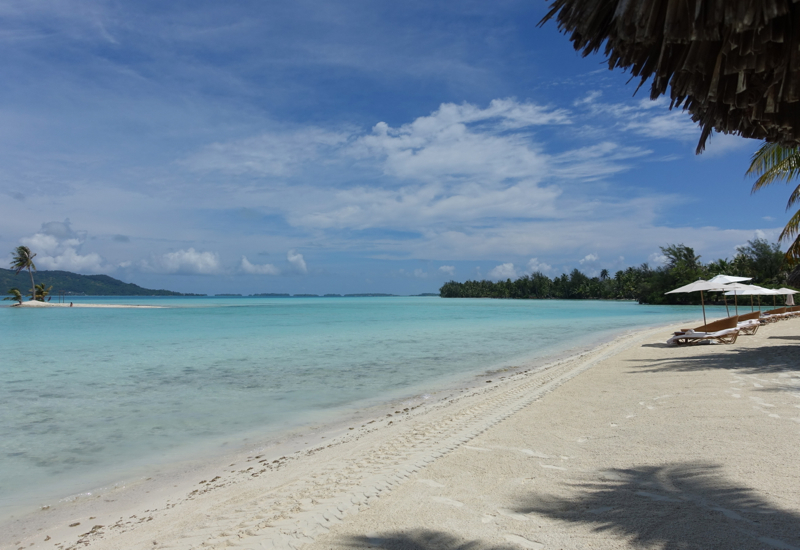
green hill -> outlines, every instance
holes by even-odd
[[[193,294],[186,294],[165,290],[156,290],[143,288],[131,283],[125,283],[106,275],[81,275],[64,271],[43,271],[34,272],[35,284],[43,283],[47,287],[52,286],[51,296],[56,297],[61,292],[70,295],[105,296],[190,296]],[[5,294],[11,287],[16,287],[24,294],[30,294],[30,278],[26,271],[15,275],[15,271],[0,268],[0,294]]]

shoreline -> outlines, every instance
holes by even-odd
[[[335,449],[361,447],[361,440],[385,439],[386,434],[407,423],[420,423],[432,416],[442,415],[443,410],[467,402],[480,402],[489,395],[524,381],[529,376],[535,377],[594,356],[603,355],[608,348],[616,349],[626,342],[635,341],[649,333],[661,333],[667,330],[664,326],[634,331],[623,331],[610,340],[577,346],[556,356],[526,364],[515,368],[486,371],[454,385],[438,388],[428,400],[416,395],[417,404],[413,405],[414,398],[397,399],[354,412],[335,424],[320,426],[304,426],[271,441],[269,446],[249,444],[242,448],[230,464],[247,464],[251,469],[227,471],[219,459],[224,458],[227,465],[230,453],[217,455],[212,461],[187,461],[167,467],[153,468],[152,477],[137,479],[120,487],[72,497],[69,502],[62,501],[43,510],[4,522],[10,531],[19,533],[46,530],[52,538],[68,541],[75,531],[62,526],[75,523],[71,518],[86,516],[96,518],[103,525],[111,524],[109,513],[117,517],[140,516],[142,511],[160,509],[165,513],[179,502],[186,503],[198,497],[198,479],[207,483],[200,484],[203,494],[244,483],[252,476],[254,457],[267,457],[277,471],[285,465],[297,461],[309,467],[315,462],[307,457]],[[270,475],[272,468],[263,468],[263,459],[257,477]],[[309,443],[311,437],[326,440],[322,446]],[[407,406],[396,409],[403,400]],[[213,488],[208,480],[215,481]]]
[[[131,305],[121,304],[108,304],[70,303],[58,303],[34,301],[29,300],[21,303],[13,304],[7,307],[20,308],[72,308],[114,308],[137,309],[161,309],[166,306]]]

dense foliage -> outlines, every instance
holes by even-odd
[[[704,265],[692,248],[682,245],[670,245],[660,248],[667,261],[663,266],[653,269],[647,264],[618,271],[613,277],[604,269],[598,277],[590,277],[575,269],[570,273],[551,279],[539,271],[519,278],[515,281],[510,280],[493,282],[488,280],[459,282],[451,281],[441,286],[440,297],[475,297],[526,299],[630,299],[649,304],[678,304],[699,302],[699,293],[664,295],[668,291],[700,279],[708,279],[720,273],[733,275],[753,277],[752,283],[768,287],[785,286],[788,273],[784,255],[777,244],[771,244],[763,239],[757,239],[737,248],[737,256],[732,260],[718,260]]]
[[[64,271],[37,271],[37,279],[40,283],[37,287],[37,298],[40,294],[39,288],[49,292],[50,296],[55,298],[62,292],[67,295],[108,296],[179,296],[183,294],[166,290],[155,290],[143,288],[131,283],[125,283],[106,275],[81,275]],[[0,289],[7,289],[20,286],[22,275],[17,276],[14,271],[0,268]],[[46,292],[42,298],[47,297]],[[30,288],[27,295],[30,296]]]

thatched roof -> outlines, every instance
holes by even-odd
[[[539,25],[555,17],[560,31],[568,35],[574,47],[585,56],[603,48],[610,69],[620,67],[631,71],[632,75],[641,79],[640,86],[652,77],[650,97],[655,99],[669,91],[671,107],[682,106],[702,128],[698,152],[704,148],[706,140],[713,130],[792,146],[800,144],[800,7],[797,0],[553,0],[551,9]]]

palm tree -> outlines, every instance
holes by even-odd
[[[35,285],[36,293],[35,300],[44,302],[46,297],[49,295],[52,289],[52,285],[46,289],[44,283]]]
[[[23,297],[19,289],[15,288],[11,288],[8,292],[9,296],[2,299],[5,301],[17,301],[20,305],[23,301]]]
[[[769,143],[765,142],[753,156],[751,160],[751,164],[746,174],[758,177],[751,190],[754,192],[777,181],[782,180],[788,183],[800,176],[800,147],[786,147],[776,143]],[[800,209],[790,219],[779,236],[779,240],[789,240],[797,235],[800,228]],[[787,262],[794,263],[800,260],[800,235],[793,240],[786,253]],[[800,185],[798,185],[791,194],[786,207],[787,211],[800,200]]]
[[[32,273],[32,270],[36,270],[36,266],[33,262],[33,258],[37,255],[35,253],[31,253],[31,250],[25,246],[18,246],[15,250],[12,257],[11,267],[15,270],[15,274],[18,274],[22,269],[28,269],[31,280],[32,290],[32,300],[34,300],[36,295],[36,290]]]

